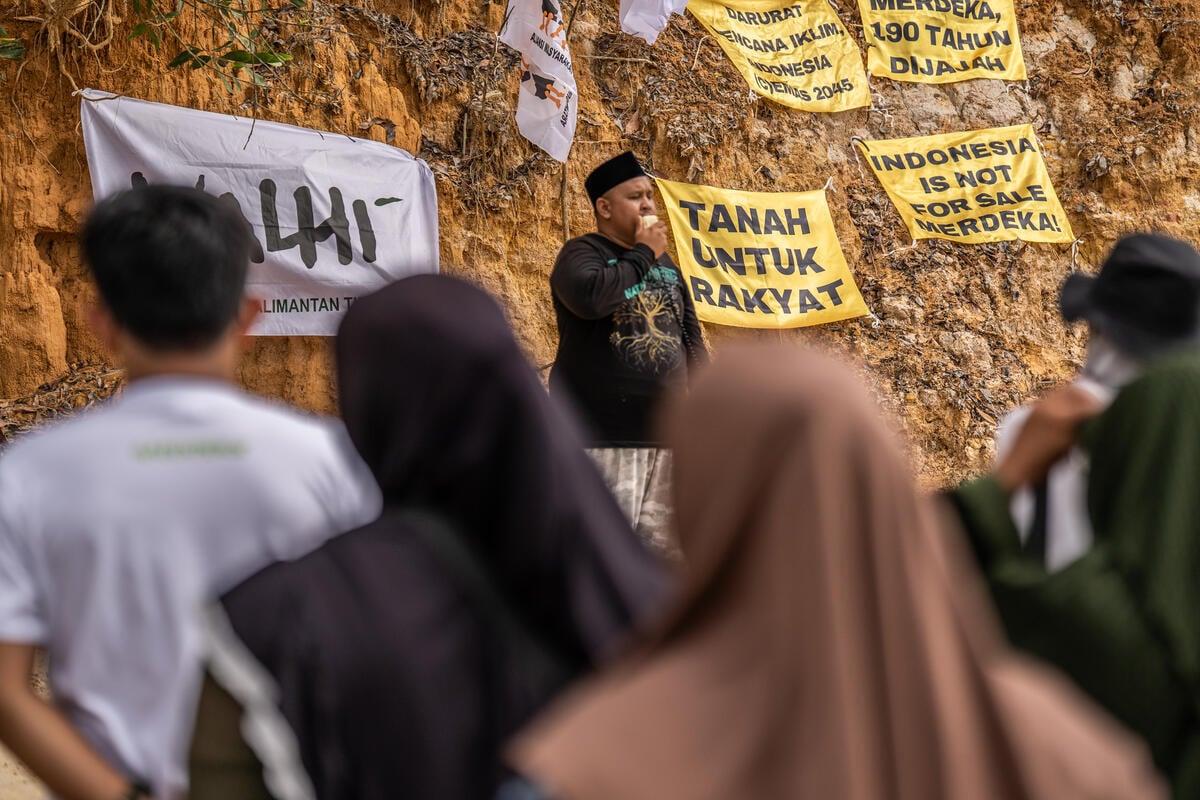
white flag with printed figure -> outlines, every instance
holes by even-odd
[[[505,21],[500,33],[501,40],[522,54],[522,68],[516,118],[521,134],[556,159],[566,162],[576,129],[578,97],[570,54],[566,39],[566,25],[559,0],[509,0]]]
[[[682,14],[689,0],[621,0],[620,9],[620,21],[624,32],[641,37],[649,44],[654,44],[659,33],[667,27],[671,14]]]

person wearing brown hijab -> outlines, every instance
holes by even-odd
[[[683,562],[681,590],[673,609],[630,655],[575,691],[517,738],[509,750],[511,764],[538,790],[557,800],[700,800],[816,798],[847,800],[930,800],[1075,798],[1138,800],[1165,796],[1144,747],[1057,676],[1017,656],[1004,645],[973,572],[929,500],[918,496],[900,448],[853,371],[818,353],[775,346],[727,348],[714,366],[697,377],[687,397],[675,397],[665,413],[665,440],[675,451],[674,497]]]
[[[226,594],[213,618],[211,675],[247,712],[240,726],[262,761],[272,796],[329,800],[380,800],[403,797],[437,800],[484,800],[502,778],[500,747],[569,680],[609,659],[644,615],[659,611],[667,586],[661,564],[639,541],[583,448],[582,436],[572,418],[549,397],[513,337],[501,309],[485,292],[460,280],[417,275],[355,301],[338,331],[337,356],[341,410],[351,439],[383,489],[384,509],[379,520],[337,538],[305,558],[269,567]],[[207,797],[243,797],[227,781],[245,773],[245,757],[222,746],[221,721],[239,717],[210,682],[194,744],[193,789],[208,788]]]

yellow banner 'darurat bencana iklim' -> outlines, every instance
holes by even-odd
[[[900,81],[938,84],[981,78],[1023,81],[1027,77],[1012,0],[858,0],[868,52],[868,73]]]
[[[657,179],[677,248],[678,259],[700,320],[730,326],[773,329],[811,326],[870,314],[846,263],[823,190],[795,193],[768,193],[728,190]]]
[[[857,142],[872,169],[902,217],[913,239],[939,238],[968,243],[979,243],[1018,239],[1031,242],[1072,242],[1076,238],[1052,185],[1032,125],[1025,125],[913,138]]]
[[[836,112],[870,105],[870,91],[860,51],[827,0],[691,0],[686,8],[712,35],[755,92],[786,106],[811,112]]]

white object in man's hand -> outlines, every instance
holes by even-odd
[[[642,216],[642,224],[636,234],[635,243],[643,243],[650,247],[654,253],[656,259],[660,257],[666,252],[668,231],[666,224],[653,215]]]
[[[1016,442],[993,470],[993,476],[1008,493],[1037,482],[1044,478],[1054,463],[1064,456],[1076,442],[1081,425],[1102,410],[1104,404],[1088,391],[1073,384],[1068,384],[1048,394],[1034,406],[1017,436]]]

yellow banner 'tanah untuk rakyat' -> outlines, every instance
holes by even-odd
[[[900,81],[940,84],[978,78],[988,78],[1024,81],[1026,72],[1012,0],[858,0],[868,52],[868,73]]]
[[[1032,125],[1027,125],[893,140],[857,141],[864,155],[915,239],[939,238],[968,243],[979,243],[1018,239],[1031,242],[1072,242],[1075,238],[1063,208],[1053,188]]]
[[[755,92],[789,107],[816,112],[836,112],[870,105],[870,91],[859,50],[827,0],[690,0],[687,9],[715,38],[733,64],[739,69]]]
[[[657,179],[677,248],[678,260],[701,321],[741,327],[780,329],[828,323],[869,314],[842,252],[823,190],[798,193],[768,193],[728,190]]]

